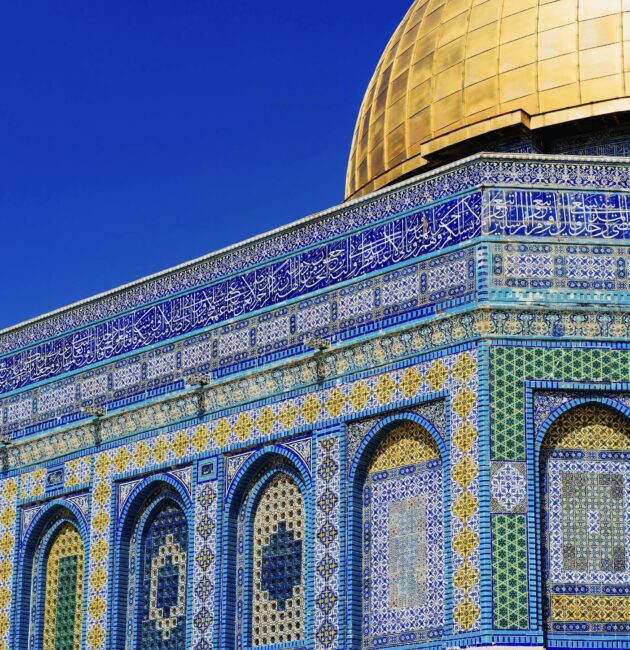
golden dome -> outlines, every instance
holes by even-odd
[[[358,196],[384,186],[428,163],[427,157],[466,140],[518,124],[533,130],[579,119],[630,110],[630,0],[415,0],[385,49],[368,88],[356,124],[346,180],[346,198]]]

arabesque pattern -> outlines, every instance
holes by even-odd
[[[363,491],[363,647],[368,649],[434,641],[441,639],[444,622],[443,490],[441,457],[437,446],[428,433],[416,424],[407,421],[388,433],[379,446],[370,464]]]
[[[42,650],[81,650],[81,643],[84,587],[84,561],[85,555],[83,541],[77,529],[69,523],[64,523],[56,533],[46,559],[45,580],[45,606],[42,636]]]
[[[628,614],[630,610],[630,596],[627,592],[630,579],[630,424],[626,418],[602,406],[587,404],[569,410],[558,417],[543,441],[544,500],[545,504],[543,546],[545,550],[545,613],[548,630],[552,633],[626,634],[630,629]]]

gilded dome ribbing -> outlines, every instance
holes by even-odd
[[[346,181],[347,199],[378,189],[423,166],[430,155],[452,145],[495,130],[519,124],[534,129],[588,117],[630,110],[630,0],[415,0],[387,46],[366,92],[355,128]]]

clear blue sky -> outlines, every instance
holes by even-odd
[[[199,0],[30,1],[4,3],[0,15],[0,197],[2,260],[0,327],[4,327],[193,258],[336,204],[342,200],[346,163],[358,107],[380,54],[412,0],[324,0],[316,3],[282,0],[272,2]]]

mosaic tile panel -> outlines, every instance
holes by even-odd
[[[213,481],[197,486],[195,508],[195,524],[193,580],[193,611],[192,646],[193,650],[208,650],[213,647],[214,625],[214,615],[216,599],[215,573],[216,569],[217,533],[216,525],[217,517],[217,482]]]
[[[329,650],[336,647],[341,633],[339,628],[341,539],[340,528],[341,473],[340,442],[339,437],[331,435],[317,440],[316,455],[315,508],[315,532],[314,555],[315,568],[314,585],[315,606],[314,615],[315,641],[315,650]]]
[[[560,300],[573,301],[581,297],[608,303],[627,302],[630,285],[628,278],[629,252],[625,246],[595,246],[568,244],[497,243],[491,246],[492,255],[491,296],[498,299],[512,299],[535,295],[541,299],[556,303]]]
[[[217,328],[212,331],[122,360],[9,397],[0,403],[0,432],[24,435],[83,418],[79,409],[93,401],[121,405],[125,399],[145,391],[145,400],[157,395],[160,387],[165,386],[171,391],[180,388],[187,377],[197,369],[207,372],[215,370],[223,375],[244,362],[258,362],[266,356],[301,347],[309,336],[336,336],[358,327],[385,321],[405,314],[409,317],[426,317],[453,301],[470,301],[474,295],[476,280],[475,250],[471,247],[428,260],[300,302]],[[102,388],[96,392],[94,386],[98,379]],[[313,309],[317,313],[314,318],[308,315]]]
[[[179,506],[172,502],[166,502],[156,514],[140,540],[137,634],[137,650],[184,650],[186,646],[186,609],[188,554],[188,529],[185,515]]]
[[[586,336],[596,340],[615,340],[630,338],[630,318],[627,313],[607,311],[536,312],[505,309],[498,311],[484,311],[452,315],[410,330],[385,335],[347,348],[333,349],[325,355],[320,366],[328,377],[360,371],[424,352],[432,348],[482,335],[486,337],[522,336],[549,337],[554,339],[581,340]],[[218,384],[205,391],[203,396],[208,410],[221,410],[283,391],[299,390],[307,384],[317,382],[318,364],[311,358],[303,363],[275,368],[272,372],[248,373],[232,381]],[[194,417],[199,411],[200,395],[196,392],[155,403],[151,403],[119,413],[100,422],[99,430],[102,440],[109,440],[163,426],[186,417]],[[86,440],[94,440],[96,426],[92,423],[54,432],[10,447],[7,454],[9,466],[33,465],[61,453],[73,452],[86,446]]]
[[[254,519],[253,556],[251,642],[252,648],[303,640],[305,632],[305,537],[306,515],[302,494],[294,480],[284,473],[278,473],[265,487],[257,506]]]
[[[17,520],[16,505],[18,490],[15,478],[0,480],[0,502],[1,506],[0,519],[0,650],[8,650],[10,646],[9,638],[10,628],[11,605],[13,601],[13,580],[15,557],[16,527]]]
[[[622,350],[587,348],[580,349],[541,347],[509,347],[497,346],[492,348],[491,359],[491,373],[493,409],[493,426],[492,457],[497,460],[525,460],[524,392],[523,386],[524,380],[546,380],[584,382],[598,381],[623,382],[630,376],[630,355]]]
[[[7,332],[0,339],[0,352],[7,352],[91,323],[186,290],[200,286],[222,276],[238,272],[245,268],[345,233],[447,197],[475,186],[502,185],[560,186],[565,187],[625,189],[630,185],[630,174],[626,166],[607,160],[585,163],[568,159],[552,159],[548,157],[484,154],[471,160],[424,174],[420,179],[398,189],[386,191],[369,200],[327,211],[318,218],[308,220],[299,227],[290,227],[272,237],[262,237],[255,242],[213,255],[114,292],[98,300],[85,303]],[[457,229],[444,233],[439,223],[428,223],[427,237],[430,241],[437,235],[436,242],[457,243]],[[586,235],[596,222],[596,215],[591,215],[588,225],[578,212],[575,221]],[[499,202],[495,209],[502,213],[503,203]],[[574,228],[576,236],[582,232]],[[551,228],[551,219],[546,222]]]
[[[492,457],[498,461],[525,461],[524,384],[525,380],[549,380],[579,382],[603,381],[624,382],[630,375],[630,356],[626,351],[603,348],[571,348],[496,346],[491,351],[490,379],[492,386]],[[493,593],[495,599],[501,596],[508,601],[503,603],[500,617],[495,610],[495,626],[499,629],[527,629],[526,619],[518,614],[522,600],[529,591],[526,575],[517,570],[516,558],[512,557],[509,562],[493,559]],[[527,537],[533,532],[521,527],[513,531],[512,543],[522,548],[527,548]],[[537,420],[540,424],[544,415],[559,400],[544,399],[538,402]],[[511,581],[516,588],[506,591],[503,586]]]
[[[432,361],[425,365],[404,369],[398,383],[399,389],[409,396],[434,393],[443,390],[451,394],[449,415],[451,435],[450,441],[452,518],[451,523],[451,540],[453,573],[453,613],[455,633],[467,632],[480,628],[481,599],[479,583],[480,571],[479,543],[480,539],[479,515],[478,440],[477,400],[478,382],[476,353],[470,351]],[[352,458],[361,441],[378,422],[377,417],[350,425],[348,433],[348,463]],[[417,407],[417,411],[440,426],[444,426],[444,409],[439,400]]]
[[[82,538],[76,528],[69,524],[63,524],[56,534],[49,551],[46,562],[45,579],[45,606],[42,636],[42,650],[81,650],[83,602],[84,550]]]
[[[567,633],[624,634],[630,631],[627,615],[630,610],[630,596],[628,589],[630,578],[630,425],[626,419],[601,406],[583,405],[567,411],[556,420],[545,439],[542,457],[544,476],[544,551],[545,617],[548,630],[552,633]]]
[[[438,448],[428,434],[415,424],[406,423],[391,432],[381,443],[370,464],[363,492],[363,647],[367,649],[439,640],[444,623],[443,493],[442,465]]]
[[[179,429],[108,449],[94,456],[93,496],[90,524],[90,555],[88,576],[91,601],[95,603],[87,612],[87,646],[92,650],[104,650],[107,622],[107,604],[110,598],[108,584],[111,522],[110,516],[117,497],[111,487],[116,476],[137,472],[147,472],[150,468],[166,464],[179,465],[191,455],[211,452],[227,445],[266,440],[270,434],[285,433],[299,427],[311,429],[343,414],[357,414],[368,408],[398,408],[409,399],[443,390],[453,395],[450,418],[454,430],[451,454],[453,460],[452,502],[464,496],[456,510],[453,529],[454,567],[465,575],[473,575],[473,580],[460,580],[454,590],[457,630],[474,630],[479,626],[478,549],[478,502],[476,406],[477,377],[475,353],[471,351],[424,362],[314,391],[308,394],[274,402],[196,426]],[[193,625],[193,635],[199,635],[198,650],[204,650],[212,627],[208,622],[211,610],[208,605]],[[204,577],[195,578],[211,592],[214,555],[202,555],[195,561],[204,563]],[[436,414],[437,421],[444,421],[442,405],[442,415]]]
[[[522,587],[527,584],[528,564],[526,541],[527,531],[525,515],[494,515],[492,521],[493,593],[494,624],[499,629],[523,630],[529,628],[528,591]]]
[[[480,192],[470,194],[371,229],[251,271],[195,291],[88,328],[79,336],[75,333],[10,356],[0,359],[0,391],[8,392],[126,354],[289,300],[353,279],[420,256],[432,249],[443,249],[452,240],[469,240],[479,234]],[[137,383],[141,376],[141,369],[124,362],[118,372],[124,382]],[[433,234],[432,239],[426,236],[430,223]],[[55,396],[52,400],[56,404],[60,398]]]
[[[490,481],[491,493],[491,512],[496,513],[525,513],[527,509],[527,469],[525,463],[493,462],[491,466],[491,477]]]

